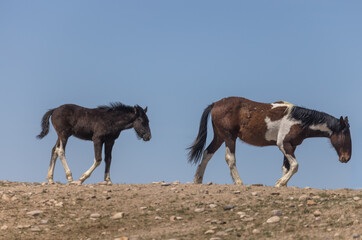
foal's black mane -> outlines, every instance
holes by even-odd
[[[302,128],[306,128],[310,126],[315,125],[326,123],[328,128],[332,130],[333,132],[337,132],[340,131],[340,127],[339,120],[336,118],[326,113],[297,106],[293,106],[293,107],[290,114],[291,117],[302,122]]]
[[[114,103],[110,103],[110,105],[104,105],[98,106],[98,108],[97,109],[109,112],[116,111],[118,111],[126,113],[133,113],[135,111],[134,108],[134,107],[126,105],[120,102],[112,102]],[[138,107],[138,105],[135,106]]]

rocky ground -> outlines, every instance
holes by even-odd
[[[49,184],[10,182],[4,181],[0,183],[0,239],[139,239],[205,239],[209,240],[246,239],[362,239],[362,190],[339,189],[335,190],[302,189],[293,187],[284,188],[205,184],[201,185],[173,183],[131,184],[118,184],[110,185],[88,184],[77,186],[62,184]]]

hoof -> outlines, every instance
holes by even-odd
[[[73,181],[68,183],[71,185],[81,185],[82,183],[82,181]]]
[[[54,179],[49,179],[48,182],[49,185],[55,184],[56,183],[52,180]]]

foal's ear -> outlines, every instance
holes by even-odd
[[[346,124],[347,126],[349,123],[348,117],[347,115],[344,119],[344,121]]]
[[[137,114],[138,112],[137,107],[134,107],[134,113]]]
[[[144,110],[145,113],[147,113],[148,108],[147,106]]]

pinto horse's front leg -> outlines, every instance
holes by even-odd
[[[278,145],[278,146],[283,153],[284,155],[283,172],[283,176],[276,182],[275,187],[279,187],[286,186],[291,177],[297,172],[298,168],[298,164],[295,157],[294,153],[295,149],[290,143],[286,142],[285,141],[282,145]]]

